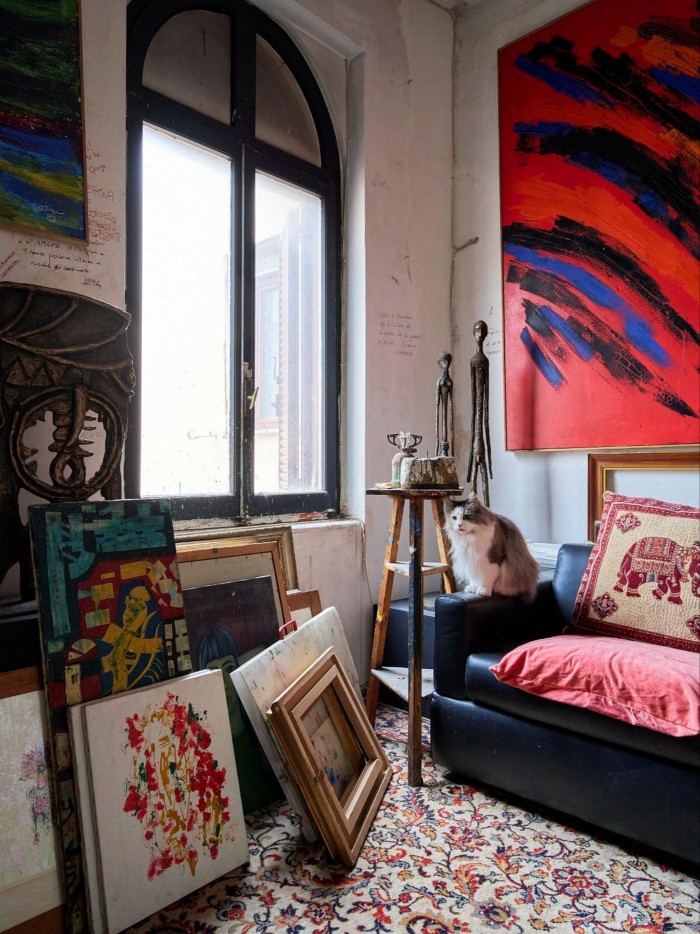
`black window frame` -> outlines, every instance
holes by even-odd
[[[339,432],[340,373],[340,249],[341,186],[338,144],[328,108],[311,69],[289,35],[265,13],[241,0],[131,0],[127,9],[127,182],[126,307],[132,318],[128,332],[136,376],[136,391],[130,407],[124,460],[125,494],[140,497],[141,438],[139,392],[141,372],[141,216],[142,194],[141,163],[143,123],[147,123],[178,134],[226,154],[239,169],[232,174],[232,312],[233,318],[231,354],[232,434],[232,477],[234,493],[227,495],[180,496],[169,493],[174,519],[220,519],[245,520],[255,517],[338,512],[340,497]],[[319,196],[323,204],[325,381],[324,436],[324,490],[254,494],[253,414],[246,402],[254,381],[246,377],[244,366],[254,367],[255,311],[254,181],[258,169]],[[228,126],[141,85],[147,49],[159,29],[174,15],[194,10],[225,14],[231,21],[231,119]],[[267,42],[290,70],[307,101],[318,136],[321,166],[316,166],[255,138],[255,59],[257,35]]]

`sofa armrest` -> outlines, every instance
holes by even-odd
[[[468,656],[475,652],[494,651],[548,636],[561,633],[564,623],[555,599],[551,580],[540,581],[535,601],[528,605],[518,599],[499,596],[483,597],[462,593],[438,596],[435,605],[434,681],[435,690],[444,696],[460,699],[465,697],[465,669]]]

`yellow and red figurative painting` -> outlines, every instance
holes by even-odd
[[[56,813],[61,839],[68,930],[74,934],[88,930],[81,855],[81,838],[75,803],[74,773],[66,711],[73,705],[165,680],[190,671],[189,650],[170,508],[167,501],[119,500],[30,506],[29,513],[52,756],[56,785]]]

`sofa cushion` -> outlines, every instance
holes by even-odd
[[[527,692],[601,713],[608,716],[674,736],[700,735],[700,661],[694,652],[601,636],[579,635],[562,635],[530,642],[515,648],[491,669],[498,679]]]
[[[676,737],[643,727],[638,727],[593,711],[528,693],[499,681],[491,670],[508,652],[502,651],[471,654],[468,660],[465,673],[465,686],[468,697],[479,704],[528,720],[570,731],[647,754],[652,754],[691,767],[700,768],[700,736]]]
[[[588,631],[700,652],[700,510],[694,507],[606,492],[600,529],[577,595],[572,621],[572,631]]]

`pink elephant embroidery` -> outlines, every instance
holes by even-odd
[[[630,597],[640,597],[639,587],[645,584],[654,583],[653,596],[660,600],[666,595],[669,603],[682,605],[681,584],[690,580],[692,591],[696,596],[700,589],[700,541],[688,547],[683,546],[671,539],[660,537],[647,537],[638,540],[630,547],[622,559],[618,573],[618,582],[613,589]]]

